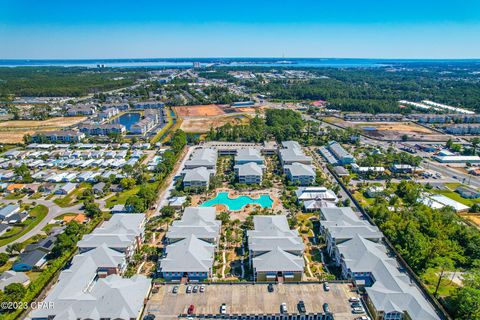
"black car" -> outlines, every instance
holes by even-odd
[[[306,310],[305,305],[303,300],[300,300],[298,303],[297,307],[299,312],[302,313],[306,313]]]
[[[145,315],[143,319],[146,320],[153,320],[155,319],[155,315],[151,314],[146,314],[148,315]]]
[[[274,291],[273,284],[269,284],[268,287],[268,292],[273,292]]]
[[[329,313],[330,311],[328,303],[324,303],[323,305],[323,309],[325,313]]]

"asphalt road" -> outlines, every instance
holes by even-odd
[[[25,200],[21,200],[25,203],[30,203],[34,202],[37,204],[47,206],[48,210],[47,216],[37,225],[26,233],[17,239],[13,241],[7,245],[0,247],[0,252],[5,252],[7,246],[14,243],[20,243],[25,241],[35,235],[40,233],[45,226],[53,219],[63,214],[68,213],[81,213],[84,211],[80,210],[81,204],[66,208],[62,208],[57,205],[52,201],[39,199],[33,200],[27,199]],[[17,200],[3,200],[4,203],[17,203]]]

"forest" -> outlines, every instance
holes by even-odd
[[[138,77],[143,77],[144,72],[130,71],[124,71],[120,69],[115,69],[95,70],[77,67],[73,68],[57,67],[18,67],[14,68],[0,68],[0,100],[4,100],[11,95],[20,96],[43,96],[48,97],[63,96],[76,97],[98,92],[112,90],[133,85]]]
[[[458,319],[480,319],[480,266],[480,232],[475,228],[463,223],[461,218],[449,207],[445,207],[439,210],[431,208],[419,202],[418,199],[424,191],[422,186],[412,182],[403,181],[397,185],[389,185],[389,192],[393,195],[388,198],[378,197],[368,210],[373,219],[414,271],[428,284],[430,283],[434,295],[441,296],[451,313]],[[465,279],[463,286],[449,287],[451,280],[445,275],[461,271]]]
[[[273,139],[278,141],[282,141],[294,139],[298,140],[302,135],[305,124],[301,117],[300,113],[291,110],[281,109],[268,109],[265,113],[265,119],[258,117],[253,118],[249,124],[241,125],[233,125],[229,123],[214,130],[212,127],[207,137],[212,140],[238,141],[261,142]]]

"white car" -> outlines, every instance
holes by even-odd
[[[352,313],[356,314],[360,314],[365,313],[365,310],[361,307],[356,307],[352,308]]]
[[[350,297],[348,301],[351,302],[360,302],[360,299],[357,297]]]
[[[355,318],[355,320],[370,320],[372,319],[368,316],[362,316]]]
[[[287,306],[285,302],[283,304],[282,302],[280,309],[281,313],[287,313]]]
[[[220,308],[220,313],[222,314],[226,314],[226,307],[225,303],[223,303]]]

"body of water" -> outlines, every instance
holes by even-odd
[[[0,67],[37,66],[80,67],[95,68],[100,65],[113,68],[191,68],[194,62],[198,62],[202,67],[219,66],[229,66],[233,67],[252,66],[301,68],[308,67],[312,68],[331,67],[345,68],[350,67],[382,67],[401,64],[424,63],[479,63],[480,60],[446,60],[424,59],[366,59],[324,58],[164,58],[160,59],[103,59],[69,60],[18,60],[6,59],[0,60]]]
[[[212,199],[207,201],[200,205],[202,207],[211,207],[217,205],[225,205],[228,210],[235,211],[241,210],[244,207],[249,204],[254,204],[258,205],[262,208],[272,208],[273,201],[269,195],[260,195],[260,197],[256,199],[248,196],[239,196],[235,198],[230,198],[227,192],[218,193],[216,197]]]
[[[141,114],[137,112],[130,112],[128,113],[122,114],[122,115],[108,122],[109,123],[116,123],[121,124],[125,126],[127,131],[130,131],[131,126],[136,123],[140,120]]]

